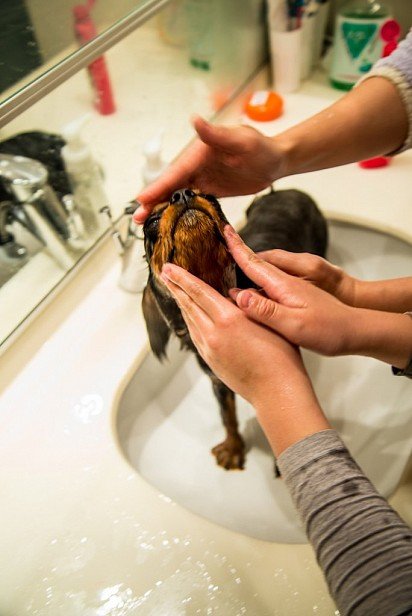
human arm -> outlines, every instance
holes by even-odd
[[[327,430],[312,435],[290,447],[277,460],[277,465],[289,490],[315,552],[317,560],[327,580],[330,592],[343,616],[398,616],[412,613],[412,531],[375,489],[351,457],[343,442],[335,431]]]
[[[255,408],[258,419],[278,460],[284,480],[290,491],[333,596],[342,615],[363,616],[368,613],[377,616],[400,616],[412,608],[412,532],[378,493],[355,463],[337,434],[330,427],[319,405],[297,349],[268,329],[250,321],[232,304],[204,283],[176,266],[166,265],[163,269],[165,282],[181,308],[193,341],[204,359],[217,376],[229,387],[250,401]]]
[[[267,137],[250,127],[234,127],[214,126],[199,118],[195,118],[194,126],[199,138],[185,150],[157,181],[146,188],[136,197],[141,206],[134,215],[135,222],[142,223],[155,204],[170,197],[173,191],[188,186],[197,188],[220,197],[255,193],[265,188],[280,177],[337,166],[381,154],[385,154],[400,147],[407,137],[409,124],[407,110],[396,86],[384,77],[375,77],[366,81],[318,114],[274,137]]]
[[[232,255],[245,274],[263,290],[265,295],[254,290],[232,290],[231,296],[248,317],[274,330],[293,343],[326,355],[347,355],[352,354],[370,356],[402,369],[408,365],[412,354],[412,320],[408,315],[348,306],[327,292],[302,279],[289,275],[271,264],[261,259],[248,248],[231,228],[227,226],[224,233]]]
[[[258,253],[258,256],[273,265],[285,272],[308,281],[331,294],[344,303],[354,307],[365,308],[390,312],[408,312],[412,307],[412,277],[375,281],[364,281],[351,276],[341,268],[336,266],[319,256],[307,253],[293,253],[282,250],[277,249]]]

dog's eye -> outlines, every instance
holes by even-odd
[[[149,239],[153,241],[157,238],[160,218],[158,215],[158,217],[154,217],[146,221],[146,223],[144,227],[144,233]]]
[[[215,205],[217,204],[218,206],[218,202],[215,196],[211,194],[201,194],[200,196],[204,198],[211,203]]]

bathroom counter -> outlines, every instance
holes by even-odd
[[[140,296],[125,293],[117,287],[120,266],[111,241],[104,241],[62,291],[0,359],[1,388],[0,481],[3,505],[0,544],[0,612],[2,616],[29,614],[45,616],[162,615],[173,616],[201,614],[272,616],[312,614],[331,616],[337,613],[309,545],[273,544],[237,534],[190,513],[147,484],[126,461],[117,442],[115,427],[116,410],[122,391],[149,349],[140,306]],[[392,233],[412,243],[412,206],[410,190],[411,152],[399,155],[387,169],[366,172],[355,165],[284,179],[277,185],[306,189],[331,218],[358,222]],[[287,97],[285,116],[263,129],[272,134],[327,105],[338,94],[315,80],[306,84],[299,93]],[[412,525],[412,505],[406,496],[412,479],[409,471],[392,501],[407,521]],[[250,197],[223,200],[225,212],[232,223],[238,224]]]

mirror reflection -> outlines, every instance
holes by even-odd
[[[0,4],[0,22],[2,26],[2,35],[0,41],[0,90],[3,94],[0,98],[6,98],[21,88],[101,34],[114,23],[129,13],[148,3],[148,0],[118,0],[114,3],[109,0],[55,0],[51,3],[40,0],[3,0]]]
[[[100,210],[109,204],[114,222],[124,214],[125,208],[146,182],[152,180],[152,166],[164,168],[194,136],[189,117],[196,112],[209,119],[224,106],[262,63],[266,54],[263,0],[251,0],[240,8],[236,0],[174,0],[152,18],[105,53],[102,59],[105,79],[95,80],[89,66],[81,70],[0,130],[0,342],[5,341],[31,311],[48,295],[109,227],[107,211],[101,214]],[[110,113],[106,112],[111,99],[114,103]],[[92,10],[97,10],[98,0]]]

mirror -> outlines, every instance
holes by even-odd
[[[5,59],[1,61],[0,84],[1,99],[7,98],[36,79],[49,69],[78,51],[82,47],[100,35],[118,21],[145,4],[150,4],[150,0],[118,0],[114,3],[109,0],[54,0],[53,5],[43,0],[2,0],[0,8],[0,19],[2,26],[2,36],[0,42],[0,58]]]
[[[169,163],[194,136],[189,119],[194,112],[210,119],[229,101],[264,61],[266,52],[263,0],[251,0],[239,7],[238,0],[172,0],[156,15],[104,53],[104,70],[95,74],[90,66],[79,71],[0,130],[0,342],[8,341],[18,326],[84,256],[107,229],[107,222],[98,211],[109,203],[115,220],[122,215],[126,206],[142,187],[142,173],[146,160],[143,147],[154,137],[162,137],[162,158]],[[108,114],[101,107],[107,103],[107,87],[112,92],[113,108]],[[50,30],[52,18],[61,23],[55,5],[48,13]],[[74,2],[61,2],[67,15]],[[112,13],[100,22],[107,29]],[[32,0],[27,6],[43,5],[42,0]],[[93,11],[101,4],[96,0]]]

